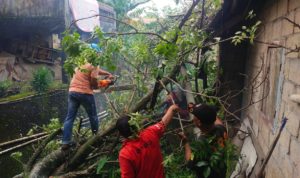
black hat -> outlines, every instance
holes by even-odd
[[[119,130],[120,134],[126,138],[127,138],[132,135],[131,127],[128,121],[130,120],[130,116],[126,115],[121,116],[117,121],[116,124],[116,128]]]
[[[210,125],[214,123],[216,119],[216,108],[213,106],[205,104],[199,104],[195,105],[191,103],[189,105],[189,112],[191,113],[200,120],[201,123],[206,125]]]

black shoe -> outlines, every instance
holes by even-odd
[[[62,144],[61,149],[62,151],[66,151],[70,149],[71,145],[69,144]]]

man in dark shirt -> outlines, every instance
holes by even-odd
[[[204,104],[199,104],[197,105],[193,105],[189,107],[189,111],[194,115],[193,121],[196,127],[197,127],[201,130],[201,134],[197,141],[200,143],[197,147],[198,150],[195,152],[205,152],[201,156],[197,156],[196,153],[193,153],[190,145],[187,140],[186,136],[182,133],[180,134],[183,140],[185,149],[185,158],[187,162],[188,167],[196,172],[198,178],[203,178],[205,173],[203,172],[209,172],[208,178],[226,178],[226,167],[224,159],[222,156],[224,156],[221,150],[225,147],[225,141],[227,138],[227,134],[226,129],[223,125],[220,119],[216,119],[216,109],[212,106]],[[220,159],[223,161],[218,161],[213,168],[209,167],[210,163],[210,158],[213,153],[218,151],[220,152]],[[208,168],[211,171],[207,171]]]

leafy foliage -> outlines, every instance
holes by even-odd
[[[10,154],[10,157],[17,161],[19,165],[21,165],[23,168],[25,164],[22,162],[23,153],[19,151],[16,152],[14,152]]]
[[[165,156],[164,159],[163,163],[166,173],[166,177],[168,178],[172,178],[176,177],[181,178],[194,178],[195,176],[194,172],[193,172],[184,165],[184,152],[183,148],[182,150],[175,149],[177,150],[173,150],[171,154]],[[166,146],[165,144],[164,146]],[[178,171],[179,170],[181,171]]]
[[[33,73],[33,78],[31,82],[31,85],[34,90],[39,93],[47,91],[47,90],[50,86],[53,81],[53,77],[50,71],[50,70],[45,67],[42,67],[38,69]]]
[[[50,121],[50,123],[46,125],[43,125],[43,130],[49,133],[50,133],[62,127],[62,125],[59,119],[60,118],[52,118]]]
[[[167,42],[161,42],[163,43],[159,43],[154,50],[157,54],[165,57],[165,59],[174,59],[176,57],[177,53],[177,46],[173,44],[165,43]]]
[[[5,95],[7,91],[12,84],[12,82],[8,80],[4,80],[6,81],[0,81],[0,97]]]
[[[253,25],[249,27],[245,26],[242,26],[242,30],[235,33],[235,36],[233,36],[232,41],[233,44],[236,45],[240,43],[245,40],[249,39],[250,43],[253,44],[255,37],[256,32],[258,28],[261,23],[261,21],[255,21],[257,22]],[[256,16],[253,12],[253,10],[249,12],[247,17],[245,18],[247,19],[251,19],[255,17]]]
[[[220,146],[217,141],[215,137],[211,137],[209,138],[205,138],[191,143],[191,147],[193,152],[192,159],[197,161],[196,166],[196,167],[201,169],[204,177],[206,178],[211,174],[212,170],[217,171],[223,169],[230,170],[225,172],[230,173],[231,170],[232,171],[233,164],[237,161],[238,157],[236,153],[236,148],[231,142],[227,141],[225,142],[224,147]]]
[[[96,173],[99,174],[100,174],[102,169],[108,160],[107,156],[103,156],[99,161],[97,167]]]
[[[65,70],[72,76],[74,73],[76,67],[79,67],[87,63],[89,63],[95,66],[101,66],[108,69],[108,70],[113,71],[116,69],[115,61],[113,61],[113,57],[115,53],[119,51],[122,45],[122,41],[121,38],[108,38],[104,37],[102,32],[100,28],[96,28],[92,36],[96,36],[100,42],[98,44],[99,48],[104,50],[100,54],[95,50],[90,47],[89,44],[81,40],[80,39],[80,34],[76,32],[70,34],[68,30],[64,33],[65,35],[62,42],[63,49],[67,53],[68,57],[64,65]]]
[[[129,121],[128,122],[130,126],[131,130],[133,134],[133,135],[129,137],[132,139],[137,138],[140,130],[142,129],[142,124],[144,123],[142,123],[145,118],[145,116],[141,115],[141,114],[137,112],[135,113],[131,113],[130,116],[131,117]]]

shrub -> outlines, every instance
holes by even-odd
[[[7,90],[11,87],[12,83],[11,81],[7,80],[3,81],[0,81],[0,97],[5,96],[7,92]]]
[[[31,85],[34,90],[39,93],[47,91],[49,87],[53,81],[53,77],[50,71],[50,70],[45,67],[41,67],[43,68],[40,68],[33,73],[33,78],[31,82]]]

